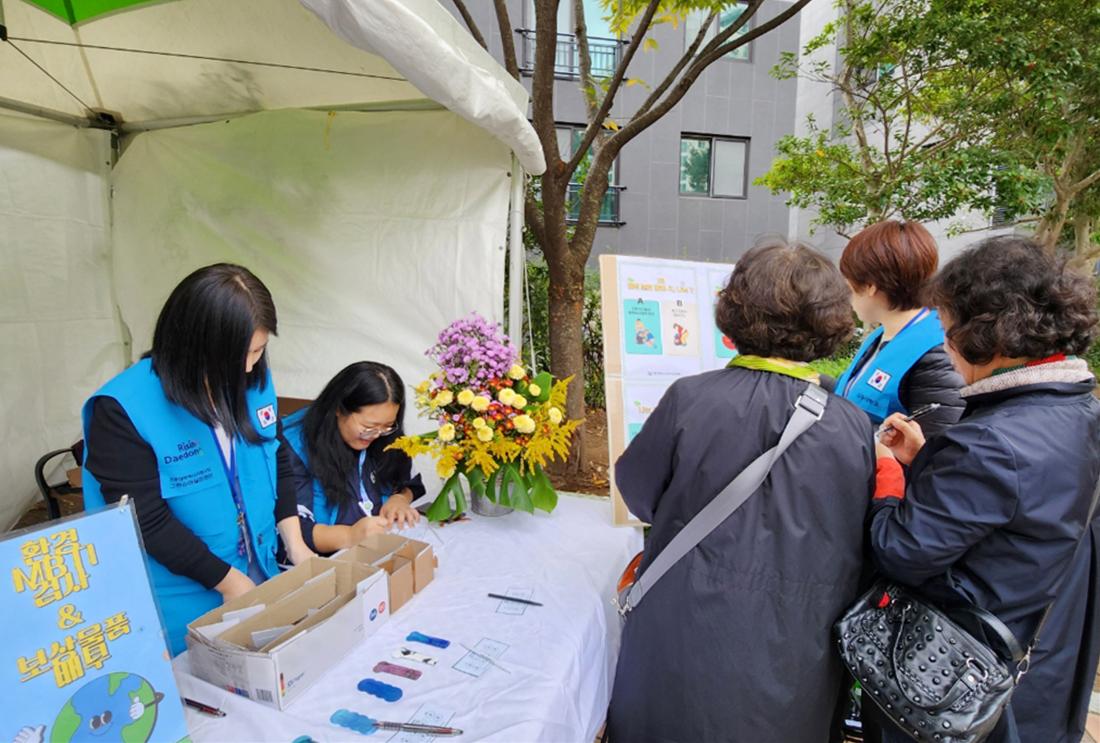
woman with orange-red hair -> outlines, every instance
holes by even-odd
[[[938,249],[932,236],[920,223],[889,220],[870,225],[853,237],[842,254],[839,266],[852,291],[852,306],[866,328],[870,329],[851,365],[838,380],[835,392],[859,406],[877,426],[894,412],[908,414],[935,403],[939,406],[920,418],[926,436],[935,435],[958,420],[964,407],[959,392],[963,383],[944,350],[944,331],[936,311],[922,305],[922,292],[938,267]]]

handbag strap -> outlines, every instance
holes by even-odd
[[[775,463],[791,444],[823,416],[828,400],[828,393],[815,383],[810,383],[795,402],[795,410],[785,427],[777,444],[756,458],[684,526],[629,588],[619,606],[619,612],[624,615],[637,606],[648,591],[667,571],[737,510],[763,483]]]

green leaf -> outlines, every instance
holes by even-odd
[[[545,371],[535,376],[532,381],[540,388],[540,395],[534,398],[539,402],[546,402],[549,398],[553,382],[553,378],[550,373]]]
[[[439,494],[429,508],[426,514],[429,521],[436,522],[445,521],[455,514],[451,508],[448,495],[454,490],[461,496],[461,487],[459,484],[459,474],[456,472],[444,482]],[[464,509],[460,505],[459,512],[461,513]],[[455,502],[458,503],[457,497]]]
[[[506,499],[510,502],[501,504],[529,513],[533,513],[534,507],[529,494],[527,485],[514,463],[507,463],[501,467],[501,501]]]
[[[547,512],[553,511],[557,504],[558,496],[543,468],[535,468],[528,476],[530,487],[530,496],[534,507]]]
[[[479,467],[474,467],[474,469],[466,473],[466,478],[469,484],[469,489],[472,494],[476,493],[481,496],[486,496],[486,481],[484,475]]]

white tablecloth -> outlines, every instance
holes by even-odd
[[[381,720],[406,721],[423,708],[454,715],[449,724],[466,732],[458,741],[491,740],[512,743],[539,741],[591,743],[605,717],[619,641],[619,624],[610,600],[619,574],[629,558],[642,547],[638,529],[611,526],[608,500],[564,495],[552,515],[516,513],[497,518],[471,517],[473,521],[416,530],[411,536],[431,543],[440,558],[435,580],[382,627],[281,713],[206,683],[189,674],[186,653],[175,660],[180,693],[226,710],[226,718],[214,718],[187,709],[187,722],[195,742],[290,741],[305,734],[317,741],[388,740],[395,734],[378,732],[367,738],[328,722],[331,713],[343,707]],[[509,645],[496,666],[477,679],[452,668],[454,664],[483,637]],[[522,615],[500,613],[501,602],[486,597],[488,592],[504,593],[510,589],[529,589],[543,607],[527,607]],[[402,688],[404,697],[390,704],[356,690],[357,683],[371,677]],[[417,682],[371,671],[381,659],[425,671]],[[440,659],[435,667],[395,659],[390,656],[402,644]],[[404,640],[413,630],[452,641],[446,651]]]

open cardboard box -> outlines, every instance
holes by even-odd
[[[389,576],[390,613],[398,610],[433,580],[437,561],[431,546],[424,542],[407,538],[397,534],[372,535],[359,545],[337,552],[332,559],[382,568]]]
[[[365,563],[314,557],[190,622],[186,638],[192,673],[204,680],[271,707],[283,709],[362,640],[374,633],[388,618],[388,575],[384,569]]]

